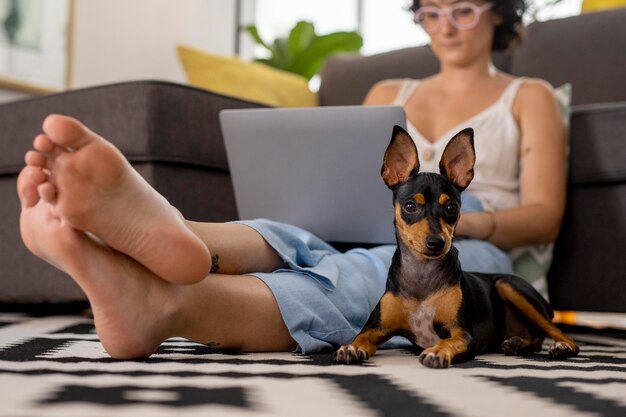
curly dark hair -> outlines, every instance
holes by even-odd
[[[522,39],[522,17],[528,8],[525,0],[492,0],[493,5],[493,11],[502,17],[503,21],[495,29],[492,46],[492,51],[501,51],[509,49],[513,45],[519,43]],[[413,0],[412,4],[408,9],[414,12],[420,7],[420,0]]]

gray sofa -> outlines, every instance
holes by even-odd
[[[72,280],[29,254],[20,241],[18,227],[19,205],[15,191],[15,180],[24,154],[46,115],[53,112],[73,115],[116,144],[146,179],[189,218],[206,221],[223,221],[237,218],[218,118],[220,109],[258,107],[259,105],[176,84],[151,81],[140,81],[79,90],[0,105],[0,198],[0,302],[66,302],[86,299]],[[516,75],[545,78],[555,86],[570,82],[573,88],[567,213],[555,249],[555,259],[548,276],[550,297],[555,308],[565,310],[626,312],[626,147],[626,8],[530,25],[525,42],[511,53],[494,55],[496,66]],[[371,85],[384,78],[423,77],[436,72],[436,61],[428,47],[416,47],[365,57],[353,56],[330,59],[323,71],[320,95],[321,105],[343,105],[360,103]]]

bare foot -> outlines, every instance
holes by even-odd
[[[49,180],[40,182],[37,193],[52,206],[52,214],[66,222],[73,228],[92,233],[114,249],[130,256],[162,278],[172,283],[187,284],[198,282],[208,274],[211,266],[210,254],[206,246],[185,224],[182,216],[135,171],[120,152],[111,144],[88,129],[75,119],[58,115],[50,115],[43,123],[44,134],[37,136],[34,142],[35,151],[26,153],[27,166],[42,168],[50,173]]]
[[[33,253],[72,276],[89,298],[94,315],[97,332],[105,349],[112,357],[123,359],[146,357],[153,353],[163,340],[174,335],[169,326],[178,315],[176,291],[177,286],[163,281],[136,261],[97,242],[85,234],[74,229],[53,213],[52,207],[38,196],[37,187],[47,181],[47,176],[36,167],[25,167],[18,179],[18,190],[22,206],[20,225],[23,241]]]

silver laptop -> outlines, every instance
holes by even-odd
[[[395,242],[393,219],[392,193],[383,183],[380,173],[384,153],[390,141],[394,125],[407,126],[403,108],[394,106],[337,106],[332,107],[222,110],[220,118],[239,216],[243,219],[265,218],[291,224],[305,229],[330,242],[376,244]]]

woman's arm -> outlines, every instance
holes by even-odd
[[[551,88],[541,81],[528,81],[522,85],[514,102],[513,111],[521,132],[520,167],[520,207],[493,213],[469,213],[462,216],[457,227],[457,235],[481,239],[487,239],[496,245],[506,249],[528,245],[551,242],[556,239],[564,211],[566,191],[565,131],[556,101]]]

